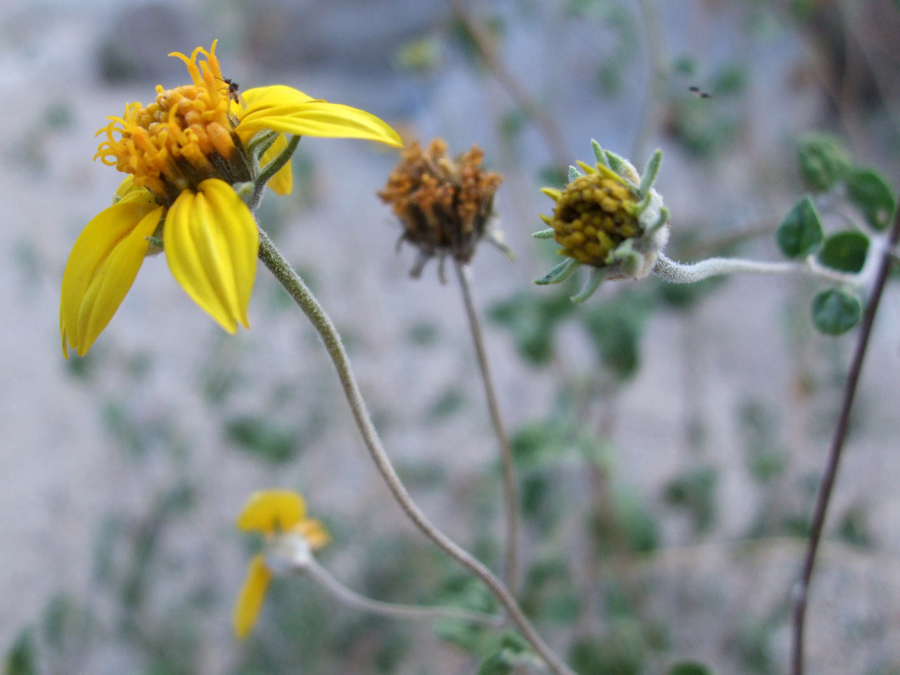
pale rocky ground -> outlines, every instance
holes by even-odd
[[[205,575],[223,589],[238,589],[247,555],[231,531],[233,517],[250,491],[273,485],[301,487],[315,512],[348,517],[344,545],[352,546],[351,528],[410,532],[363,452],[322,351],[299,314],[273,309],[278,289],[261,266],[251,313],[252,329],[226,341],[173,281],[162,258],[148,261],[121,309],[96,346],[95,377],[90,383],[69,376],[60,352],[57,324],[59,283],[71,244],[85,223],[109,202],[120,175],[92,159],[103,117],[120,113],[126,100],[149,100],[155,80],[109,86],[98,75],[98,50],[129,2],[6,2],[0,8],[0,206],[2,352],[0,389],[0,649],[5,649],[56,593],[90,594],[99,522],[109,512],[139,516],[182,471],[198,480],[197,510],[166,541],[181,558],[172,578]],[[799,283],[768,278],[734,280],[690,314],[657,313],[645,335],[643,369],[621,398],[615,430],[620,473],[650,499],[658,500],[659,487],[693,457],[685,447],[685,419],[698,414],[706,426],[706,459],[723,468],[716,546],[661,555],[648,573],[663,580],[652,606],[677,617],[681,594],[701,587],[722,595],[707,613],[673,626],[673,640],[683,654],[722,663],[722,636],[711,631],[721,620],[786,598],[802,552],[795,542],[731,553],[725,542],[746,531],[758,498],[743,469],[735,410],[749,397],[784,411],[783,441],[796,472],[813,472],[822,464],[829,431],[809,432],[812,414],[838,401],[807,401],[795,395],[798,352],[791,343],[786,312],[806,310],[794,299]],[[312,269],[323,302],[339,325],[357,337],[352,353],[364,392],[375,409],[390,416],[384,439],[399,459],[439,458],[453,475],[470,471],[494,451],[478,383],[456,288],[439,285],[432,265],[416,283],[406,276],[413,252],[394,255],[394,223],[375,196],[396,158],[361,142],[306,139],[302,149],[315,160],[317,204],[289,217],[275,238],[299,267]],[[379,59],[390,46],[441,21],[442,4],[382,3],[361,16],[338,3],[324,33],[304,44],[302,31],[280,36],[308,66],[270,71],[278,50],[259,47],[257,60],[236,50],[242,15],[236,7],[193,3],[172,13],[190,21],[170,28],[183,41],[154,50],[151,30],[117,36],[137,50],[188,51],[218,35],[226,68],[241,83],[286,83],[320,97],[363,107],[426,138],[442,134],[459,151],[475,141],[488,149],[488,162],[499,167],[492,120],[509,106],[500,88],[458,63],[427,84],[393,76]],[[827,545],[815,586],[810,633],[811,673],[871,673],[900,665],[900,505],[896,402],[900,392],[900,297],[895,288],[886,296],[860,389],[866,424],[850,442],[834,502],[836,513],[853,503],[865,506],[878,553]],[[793,91],[787,75],[803,57],[805,47],[785,31],[762,49],[742,40],[733,10],[709,11],[688,0],[661,3],[668,49],[715,61],[738,59],[750,63],[752,112],[743,145],[751,150],[699,170],[673,150],[667,155],[659,187],[678,222],[703,222],[723,230],[778,217],[791,205],[792,193],[762,193],[772,181],[762,167],[769,160],[782,167],[793,155],[786,138],[816,123],[816,101],[809,92]],[[514,29],[510,39],[513,69],[536,90],[557,96],[552,107],[574,156],[587,159],[590,137],[623,151],[634,141],[644,89],[644,68],[616,100],[602,104],[567,80],[588,76],[584,55],[595,39],[587,29],[559,45],[557,25]],[[199,374],[214,348],[223,360],[245,358],[252,378],[229,404],[231,411],[265,406],[267,374],[300,382],[301,395],[325,408],[331,428],[297,461],[271,469],[223,446],[220,424],[202,396]],[[474,262],[477,301],[483,307],[529,285],[542,268],[529,237],[548,201],[533,189],[534,168],[548,160],[538,137],[528,132],[520,172],[511,166],[496,205],[519,262],[512,267],[496,250],[481,251]],[[549,374],[522,365],[506,333],[489,326],[487,338],[505,416],[512,429],[541,413],[553,394]],[[167,456],[131,463],[103,424],[102,405],[117,399],[143,424],[170,423],[189,454],[178,463]],[[462,424],[426,428],[418,421],[449,383],[462,387],[470,402]],[[206,655],[202,673],[220,673],[235,655],[225,605],[218,625],[208,632],[225,646]],[[421,494],[426,510],[456,538],[469,534],[453,515],[454,495]],[[408,349],[407,333],[418,322],[439,327],[439,348]],[[110,654],[92,660],[90,673],[138,672],[128,654]],[[138,354],[153,357],[152,371],[141,381],[127,375],[127,362]],[[663,539],[673,546],[690,541],[684,522],[670,518]],[[799,355],[809,360],[828,351],[820,338],[810,337]],[[44,119],[55,108],[67,109],[71,122],[54,129]],[[157,66],[164,84],[178,84],[181,70]],[[571,335],[572,364],[587,350]],[[761,246],[748,253],[774,259],[775,246]],[[789,640],[785,631],[777,656],[784,658]],[[587,488],[573,480],[573,496]],[[169,594],[185,583],[174,579]]]

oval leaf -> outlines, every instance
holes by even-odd
[[[869,224],[877,230],[883,230],[887,228],[894,210],[895,202],[892,191],[882,176],[873,170],[861,169],[851,173],[847,180],[847,198],[860,209]]]
[[[694,661],[683,661],[675,664],[668,670],[668,675],[713,675],[712,669],[702,663]]]
[[[820,262],[827,267],[844,272],[857,273],[862,269],[865,263],[869,246],[869,239],[859,231],[843,231],[828,237],[825,241],[819,256]]]
[[[816,192],[825,192],[831,190],[837,182],[845,176],[850,167],[849,158],[839,139],[826,134],[810,133],[801,138],[798,144],[798,151],[800,170],[804,181],[808,188]]]
[[[814,324],[821,333],[834,336],[843,334],[851,329],[859,323],[862,312],[862,305],[858,296],[842,289],[831,289],[818,294],[812,302],[812,316]]]
[[[817,211],[810,197],[806,196],[793,207],[778,227],[776,234],[777,242],[781,250],[787,257],[798,258],[813,254],[821,245],[824,236],[820,219]]]

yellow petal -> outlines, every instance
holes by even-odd
[[[134,175],[128,175],[120,184],[115,193],[113,201],[113,205],[117,203],[127,195],[133,191],[142,189],[135,186],[134,183]]]
[[[249,106],[243,113],[236,131],[245,144],[256,132],[268,130],[297,135],[322,137],[355,138],[380,142],[397,147],[403,147],[399,136],[389,125],[370,113],[348,106],[317,100],[269,105],[268,99]]]
[[[275,193],[282,196],[290,194],[292,187],[293,179],[291,162],[289,161],[271,178],[267,184]],[[279,134],[276,140],[273,144],[263,155],[260,161],[261,167],[264,167],[270,162],[274,160],[287,146],[287,140],[283,134]]]
[[[244,531],[258,530],[267,533],[288,530],[303,521],[306,510],[305,502],[300,494],[287,490],[265,490],[252,493],[238,517],[236,524],[237,528]]]
[[[321,521],[314,519],[304,519],[293,528],[308,541],[312,550],[317,550],[327,545],[331,540],[330,535],[326,527]]]
[[[540,189],[541,192],[555,201],[558,201],[562,194],[562,191],[558,189],[545,187]]]
[[[250,210],[228,184],[218,179],[208,179],[199,184],[197,192],[184,191],[176,200],[167,213],[163,237],[167,260],[172,274],[189,296],[227,331],[234,334],[238,322],[249,328],[247,312],[255,278],[259,236],[255,220]]]
[[[264,87],[254,88],[241,92],[241,97],[249,109],[254,108],[269,107],[277,105],[291,105],[300,104],[316,100],[300,91],[284,85],[275,85]],[[244,112],[237,113],[240,120]]]
[[[133,190],[124,198],[92,219],[79,236],[70,254],[63,277],[60,310],[60,326],[64,356],[68,357],[68,346],[74,348],[79,356],[85,355],[99,335],[108,324],[131,287],[149,248],[147,237],[152,236],[164,211],[163,207],[157,205],[146,190]]]
[[[247,636],[256,622],[264,601],[266,592],[271,579],[271,571],[266,567],[263,555],[258,554],[252,560],[243,586],[238,597],[233,616],[233,625],[236,636],[241,640]]]

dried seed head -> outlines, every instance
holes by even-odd
[[[475,146],[454,161],[448,157],[445,142],[441,139],[433,139],[426,152],[415,142],[404,150],[400,163],[391,174],[385,187],[378,195],[386,203],[390,204],[394,213],[400,220],[405,230],[401,239],[414,245],[420,250],[420,259],[410,274],[417,276],[428,259],[436,256],[442,259],[447,255],[464,264],[470,261],[480,240],[489,234],[489,221],[493,212],[493,197],[502,180],[501,174],[482,170],[483,151]]]

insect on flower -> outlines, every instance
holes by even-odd
[[[400,148],[402,143],[397,133],[381,120],[365,111],[317,99],[290,87],[278,85],[248,89],[238,96],[238,84],[223,77],[214,44],[209,50],[199,47],[190,54],[171,53],[188,67],[189,83],[169,90],[157,85],[153,103],[129,102],[122,116],[112,116],[99,133],[103,138],[94,157],[128,175],[117,190],[114,204],[91,219],[76,241],[63,274],[60,307],[61,344],[65,357],[71,347],[82,357],[111,320],[130,289],[146,256],[163,251],[173,276],[189,296],[230,334],[241,324],[249,328],[248,309],[256,274],[259,234],[253,211],[266,184],[277,194],[289,194],[292,181],[290,163],[286,161],[300,136],[366,139]]]
[[[239,90],[240,85],[236,82],[229,78],[216,78],[219,79],[227,85],[228,94],[230,99],[236,103],[240,104]]]

